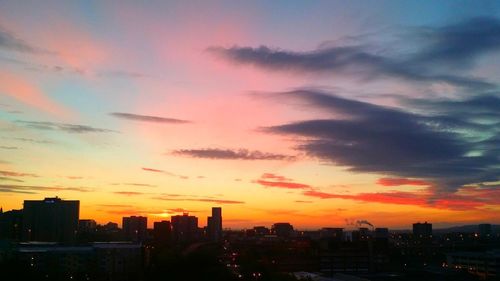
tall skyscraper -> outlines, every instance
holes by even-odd
[[[182,215],[172,216],[171,220],[173,239],[177,242],[187,242],[192,241],[197,238],[198,234],[198,218],[194,216],[189,216],[188,212]]]
[[[209,239],[215,242],[218,242],[222,240],[222,211],[221,207],[213,207],[212,210],[212,216],[207,217],[207,234]]]
[[[28,241],[66,242],[71,242],[75,239],[78,227],[79,213],[79,201],[75,200],[63,200],[56,197],[54,198],[46,198],[43,200],[25,200],[23,212],[23,227],[22,236],[23,240]]]
[[[414,223],[413,226],[413,235],[417,238],[428,238],[432,237],[432,224],[426,222],[424,223]]]
[[[138,242],[142,242],[146,240],[147,236],[147,217],[139,216],[133,216],[129,217],[123,217],[122,224],[123,231],[126,239],[130,241]]]

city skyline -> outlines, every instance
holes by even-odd
[[[3,1],[0,5],[0,206],[4,211],[22,208],[23,201],[48,197],[77,198],[81,205],[80,218],[94,219],[99,223],[120,222],[123,216],[148,216],[148,226],[186,212],[201,218],[210,217],[213,205],[224,208],[224,227],[239,229],[285,221],[301,229],[328,227],[349,227],[357,221],[369,221],[375,226],[410,230],[412,222],[432,222],[435,228],[482,223],[500,224],[500,97],[498,89],[500,73],[500,3],[496,1],[433,2],[409,1],[251,1],[218,1],[123,3],[50,1],[26,3]]]

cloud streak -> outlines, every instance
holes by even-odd
[[[260,179],[255,180],[254,183],[256,183],[262,186],[267,187],[279,188],[292,189],[308,189],[312,187],[309,184],[297,183],[290,179],[275,174],[269,173],[264,173],[260,178]]]
[[[264,152],[255,150],[253,151],[245,149],[238,149],[234,150],[230,149],[206,148],[204,149],[186,149],[174,150],[172,153],[173,155],[190,157],[197,158],[213,159],[224,160],[272,160],[287,161],[291,161],[295,160],[295,156],[291,156],[287,155]]]
[[[53,52],[48,51],[33,45],[21,39],[12,33],[6,30],[0,26],[0,48],[6,50],[38,55],[41,54],[53,54]]]
[[[18,120],[16,122],[25,126],[26,127],[41,130],[55,130],[62,131],[70,133],[79,133],[77,134],[86,133],[102,133],[117,132],[113,130],[92,127],[87,125],[83,125],[63,123],[50,122],[32,121],[28,121]]]
[[[45,186],[23,185],[10,185],[2,184],[0,187],[0,192],[7,193],[15,193],[30,194],[34,194],[38,193],[42,191],[63,191],[84,192],[91,192],[94,190],[89,188],[83,187],[72,187],[50,186]]]
[[[182,124],[191,123],[191,121],[179,119],[162,117],[156,116],[145,115],[141,115],[129,113],[118,112],[114,112],[109,115],[122,119],[135,121],[146,122],[156,123],[173,124]]]
[[[229,48],[217,47],[208,48],[208,52],[229,61],[240,64],[251,65],[269,70],[313,74],[344,75],[366,80],[372,80],[386,77],[415,82],[442,82],[456,86],[468,88],[482,89],[495,87],[495,85],[480,78],[462,75],[457,69],[465,69],[470,68],[475,60],[485,53],[500,50],[500,21],[495,18],[477,18],[441,27],[420,29],[418,33],[407,31],[407,37],[418,38],[417,50],[413,53],[404,55],[394,52],[383,55],[376,49],[371,46],[364,45],[342,46],[327,46],[307,52],[296,52],[262,46],[256,48],[234,46]]]
[[[246,203],[244,201],[234,200],[230,200],[221,198],[203,197],[183,197],[180,195],[163,195],[161,196],[153,197],[153,199],[165,201],[181,201],[200,202],[205,203],[226,204],[242,204]]]
[[[353,171],[386,174],[403,178],[415,178],[431,183],[440,191],[452,192],[465,185],[499,180],[500,134],[497,126],[500,122],[500,115],[497,110],[500,105],[500,98],[480,96],[460,101],[453,101],[456,107],[447,107],[448,101],[426,101],[426,106],[441,110],[438,116],[431,112],[414,113],[331,95],[317,90],[305,89],[276,94],[277,99],[297,98],[306,101],[307,107],[325,110],[336,117],[331,119],[315,119],[262,128],[265,132],[283,135],[296,136],[298,143],[296,149],[303,151],[309,156],[333,164],[347,167]],[[488,116],[488,122],[473,120],[480,116]],[[463,109],[467,109],[470,114],[463,114]]]
[[[321,199],[342,199],[359,201],[371,203],[391,204],[402,205],[409,205],[430,208],[445,209],[449,210],[462,211],[481,208],[490,205],[500,205],[500,190],[496,189],[485,189],[474,187],[463,188],[459,193],[449,195],[441,198],[437,198],[431,193],[427,191],[415,192],[408,192],[396,191],[369,193],[347,194],[329,193],[311,189],[303,192],[303,195]]]

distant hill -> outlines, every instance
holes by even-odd
[[[458,232],[469,233],[473,233],[478,231],[478,224],[474,224],[472,225],[468,225],[456,226],[444,228],[433,228],[433,233],[443,233]],[[396,230],[391,230],[391,232],[400,233],[408,233],[413,231],[410,229],[394,229]],[[500,233],[500,225],[498,225],[492,224],[492,233]]]
[[[441,228],[433,229],[434,234],[435,233],[460,232],[468,233],[477,232],[478,230],[478,224],[473,224],[475,225],[469,225],[457,226],[446,228]],[[496,225],[492,224],[492,233],[496,233],[500,232],[500,225]]]

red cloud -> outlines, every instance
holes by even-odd
[[[429,182],[421,180],[402,178],[382,178],[378,179],[377,184],[384,186],[399,186],[403,185],[422,186],[427,186],[431,185]]]
[[[261,177],[261,178],[255,181],[254,182],[263,186],[268,187],[273,187],[291,189],[306,189],[311,188],[311,186],[307,184],[300,183],[296,183],[292,180],[288,178],[281,176],[269,173],[264,173]]]
[[[476,209],[488,205],[500,205],[500,190],[490,189],[483,189],[482,188],[465,188],[458,191],[460,192],[444,195],[443,198],[435,196],[428,192],[402,192],[398,191],[371,193],[347,194],[342,194],[328,193],[315,190],[308,190],[303,192],[303,195],[323,199],[343,199],[352,200],[375,203],[391,204],[410,205],[440,209],[457,210],[467,210]]]

